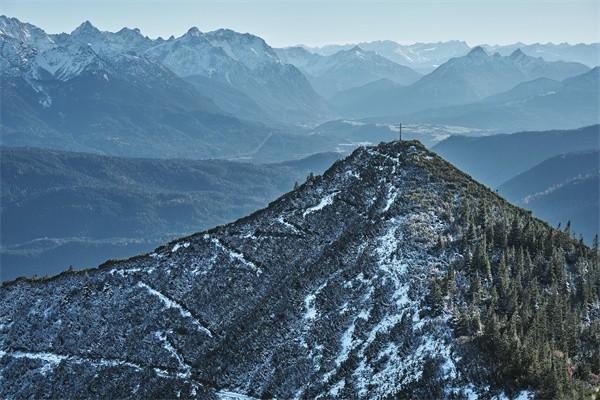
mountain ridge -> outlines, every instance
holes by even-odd
[[[19,280],[1,286],[0,318],[0,374],[9,377],[2,394],[34,395],[40,391],[71,396],[93,390],[100,395],[156,397],[226,398],[230,396],[275,397],[320,397],[451,396],[533,395],[533,390],[543,390],[534,371],[522,381],[510,379],[504,369],[499,369],[500,381],[494,380],[495,368],[507,366],[504,360],[479,370],[479,378],[468,373],[479,363],[470,353],[487,339],[500,344],[493,334],[475,332],[452,323],[450,300],[435,301],[437,282],[456,268],[457,296],[467,295],[463,280],[472,280],[460,262],[472,225],[480,247],[485,225],[470,223],[471,216],[458,213],[472,201],[483,202],[499,225],[508,228],[514,219],[515,234],[552,235],[554,251],[574,257],[590,266],[589,273],[597,273],[585,259],[590,250],[511,205],[416,142],[396,142],[355,150],[352,155],[261,210],[232,223],[174,241],[150,254],[79,273],[66,273],[46,281]],[[487,328],[500,334],[511,327],[500,310],[498,320],[482,315]],[[44,387],[25,385],[23,380],[34,379],[44,374]],[[469,336],[465,343],[456,339],[455,328]],[[502,270],[493,269],[502,289]],[[491,280],[485,277],[482,286],[491,291]],[[510,270],[518,270],[509,253]],[[506,295],[503,288],[499,295],[503,305]],[[484,305],[492,301],[486,294],[482,299]],[[509,244],[519,239],[511,233]],[[108,322],[112,330],[99,329]],[[26,302],[21,293],[30,292]]]

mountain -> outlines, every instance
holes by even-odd
[[[447,61],[451,58],[464,55],[468,53],[470,49],[466,42],[462,41],[451,41],[432,43],[416,43],[408,45],[403,45],[393,41],[387,40],[382,41],[362,42],[357,44],[337,45],[328,45],[316,48],[307,48],[311,51],[323,55],[330,55],[342,50],[348,50],[355,46],[357,46],[367,51],[373,52],[401,65],[407,66],[421,73],[428,73]]]
[[[0,15],[0,48],[3,86],[14,88],[4,93],[4,102],[19,105],[9,109],[7,119],[15,124],[6,124],[1,129],[10,136],[4,143],[20,145],[48,146],[48,142],[56,143],[52,148],[122,155],[155,156],[161,147],[167,149],[167,157],[192,157],[196,158],[238,156],[249,153],[274,131],[262,124],[282,128],[295,124],[313,124],[326,120],[331,114],[326,102],[317,95],[304,75],[294,66],[281,62],[274,50],[258,37],[227,30],[202,33],[195,27],[179,38],[151,39],[142,35],[139,29],[124,28],[117,32],[100,31],[87,20],[69,34],[48,35],[41,29],[13,18]],[[78,106],[77,116],[73,117],[56,99],[64,96],[65,92],[74,93],[84,99]],[[124,107],[116,106],[122,98],[139,98],[131,121]],[[229,136],[224,144],[222,132],[231,132],[231,140],[239,144],[236,149],[229,145]],[[105,81],[93,82],[82,78],[91,73]],[[101,136],[95,131],[106,127],[109,134]],[[137,118],[142,112],[150,116],[147,121]],[[193,146],[183,146],[183,140],[195,142]],[[150,141],[142,145],[148,130]],[[130,149],[146,149],[130,153]],[[109,104],[89,104],[97,101]],[[100,98],[97,92],[104,92]]]
[[[558,130],[535,132],[521,132],[510,134],[502,134],[478,137],[452,136],[436,145],[433,149],[438,154],[489,187],[496,187],[517,175],[526,171],[541,162],[551,157],[565,153],[589,150],[598,150],[600,146],[600,124],[573,130]]]
[[[479,398],[584,397],[592,393],[598,352],[594,337],[598,332],[598,297],[600,282],[597,250],[592,250],[509,204],[416,142],[397,142],[356,150],[351,156],[262,209],[238,221],[171,242],[149,254],[104,264],[98,269],[65,273],[49,279],[21,279],[3,284],[0,290],[0,395],[4,397],[106,397],[231,399],[236,398]]]
[[[31,24],[21,22],[16,18],[10,18],[3,15],[0,18],[0,35],[4,38],[13,38],[22,43],[28,43],[33,44],[34,47],[42,51],[55,47],[55,41],[41,29]]]
[[[592,43],[588,44],[584,43],[573,44],[565,43],[536,43],[530,44],[516,43],[509,45],[481,45],[488,51],[492,53],[497,52],[503,55],[507,55],[520,48],[524,53],[533,57],[541,57],[546,60],[551,61],[571,61],[581,63],[591,67],[600,66],[600,43]]]
[[[22,35],[28,38],[37,38],[23,43],[18,36],[0,36],[3,69],[0,77],[3,88],[0,94],[3,106],[2,112],[1,131],[3,144],[13,146],[24,145],[67,150],[90,151],[108,154],[144,156],[204,158],[243,155],[253,151],[274,131],[261,124],[246,122],[225,114],[208,98],[164,66],[145,57],[131,52],[99,55],[92,46],[72,40],[41,50],[35,47],[40,35]],[[103,34],[84,22],[71,36],[90,36]],[[21,31],[28,32],[29,26],[23,23]]]
[[[372,51],[395,62],[412,68],[422,73],[429,73],[452,58],[463,56],[472,49],[466,42],[458,40],[433,43],[417,43],[405,45],[389,40],[340,45],[327,45],[320,47],[303,47],[312,52],[322,55],[330,55],[341,50],[347,50],[356,46],[368,51]],[[563,43],[540,43],[526,44],[521,42],[507,45],[497,45],[481,44],[481,47],[491,54],[498,53],[506,57],[518,49],[532,57],[540,57],[548,61],[567,61],[581,63],[591,67],[600,65],[600,43],[592,43],[588,44],[582,43],[575,44]]]
[[[144,54],[166,66],[180,76],[195,82],[194,77],[199,76],[211,79],[243,93],[252,100],[273,119],[288,122],[313,122],[323,120],[329,113],[327,106],[314,90],[306,78],[296,67],[282,62],[272,48],[259,37],[223,29],[202,34],[197,28],[191,28],[188,32],[180,37],[171,39],[148,49]]]
[[[144,55],[163,64],[181,77],[192,77],[191,82],[198,83],[200,77],[213,81],[213,87],[219,84],[224,85],[230,92],[234,91],[239,92],[240,100],[221,92],[208,89],[207,93],[227,112],[234,114],[247,105],[247,97],[253,100],[251,107],[260,110],[257,116],[252,108],[243,113],[242,117],[250,117],[254,115],[255,120],[270,121],[266,114],[273,119],[295,122],[322,118],[327,109],[322,100],[318,98],[304,77],[296,70],[282,63],[273,49],[262,39],[253,35],[239,33],[225,29],[204,33],[193,27],[185,34],[178,38],[152,40],[143,36],[138,29],[124,28],[118,32],[102,32],[86,21],[69,35],[56,36],[62,38],[62,42],[75,42],[90,45],[97,53],[108,56],[129,51]],[[206,86],[200,84],[199,89],[206,90]]]
[[[600,68],[596,67],[588,72],[560,81],[544,78],[540,78],[517,85],[511,90],[488,97],[476,103],[425,110],[408,116],[404,120],[408,122],[442,124],[510,131],[516,131],[524,129],[540,130],[549,129],[572,129],[577,127],[600,123],[600,101],[597,89],[600,85]]]
[[[323,56],[311,53],[300,47],[277,49],[277,53],[284,62],[294,65],[306,74],[314,88],[324,97],[331,97],[335,93],[382,79],[388,79],[403,85],[414,83],[422,75],[409,68],[395,63],[373,52],[364,50],[356,45],[353,49],[343,50],[329,56]]]
[[[2,184],[1,209],[2,253],[1,251],[2,280],[13,279],[17,276],[52,275],[65,270],[70,264],[78,268],[97,264],[108,258],[129,256],[150,250],[165,241],[236,219],[265,205],[294,186],[294,181],[303,182],[309,173],[321,173],[340,157],[335,153],[317,154],[305,159],[283,163],[259,165],[215,160],[202,161],[141,159],[109,157],[83,153],[74,153],[28,148],[0,148],[0,168]]]
[[[563,79],[587,72],[589,68],[582,64],[565,62],[547,62],[542,59],[530,57],[517,50],[509,56],[489,55],[480,47],[475,47],[466,56],[453,58],[419,80],[406,88],[384,87],[378,92],[373,93],[372,88],[366,87],[364,91],[359,88],[340,93],[330,101],[342,115],[358,117],[400,115],[432,108],[474,102],[494,94],[509,90],[517,84],[538,78]]]
[[[89,21],[85,21],[70,34],[65,34],[51,35],[55,42],[60,45],[68,45],[74,43],[90,47],[98,54],[104,57],[111,57],[123,53],[131,52],[140,55],[146,50],[155,45],[163,41],[162,39],[154,40],[142,35],[138,28],[123,28],[117,32],[101,31],[94,26]]]
[[[578,234],[582,234],[588,243],[592,243],[594,236],[600,233],[599,199],[600,195],[600,152],[596,150],[584,152],[564,154],[550,158],[509,180],[498,187],[499,193],[517,205],[532,210],[535,215],[555,225],[561,223],[563,227],[570,221],[572,231]]]

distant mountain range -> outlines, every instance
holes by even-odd
[[[171,39],[146,50],[144,54],[152,59],[162,63],[181,77],[190,78],[193,83],[198,75],[219,82],[243,93],[251,99],[274,120],[293,122],[323,121],[328,115],[327,105],[315,92],[306,78],[297,68],[280,60],[276,52],[259,37],[223,29],[214,32],[202,33],[196,28],[192,28],[181,37]]]
[[[474,103],[426,110],[406,116],[403,120],[407,122],[455,125],[466,127],[511,131],[545,129],[571,129],[600,122],[600,97],[599,93],[600,81],[600,68],[596,67],[588,72],[561,81],[545,78],[540,78],[519,84],[508,91],[491,96]]]
[[[41,29],[0,16],[0,49],[2,68],[1,77],[3,89],[0,95],[3,104],[1,126],[2,142],[7,145],[23,145],[112,154],[144,156],[205,158],[238,156],[250,153],[275,131],[259,123],[243,121],[221,110],[215,103],[165,66],[133,51],[122,52],[123,43],[131,43],[143,50],[147,43],[143,38],[137,42],[129,37],[137,38],[140,32],[124,30],[114,33],[102,33],[86,22],[70,35],[46,35]],[[98,41],[87,43],[97,37]]]
[[[327,45],[320,47],[304,47],[315,54],[330,55],[342,50],[347,50],[356,46],[368,51],[372,51],[395,62],[412,68],[423,73],[429,73],[452,58],[466,55],[472,48],[464,41],[451,41],[432,43],[418,43],[407,45],[403,45],[393,41],[387,40],[341,45]],[[498,52],[502,55],[509,55],[519,48],[526,54],[533,57],[541,57],[548,61],[569,61],[578,62],[591,67],[600,66],[600,43],[585,44],[551,43],[538,43],[532,44],[517,43],[508,45],[480,45],[491,54]]]
[[[339,93],[330,100],[340,113],[347,116],[362,117],[397,115],[406,115],[414,112],[437,107],[469,103],[481,100],[491,95],[512,89],[515,85],[541,77],[560,80],[588,72],[589,68],[583,64],[563,61],[547,62],[540,58],[533,58],[516,49],[510,56],[489,55],[480,47],[476,47],[465,56],[453,58],[408,87],[402,87],[375,82]]]
[[[277,53],[284,62],[294,65],[304,72],[317,92],[327,98],[341,91],[366,84],[381,79],[388,79],[402,85],[412,84],[422,76],[410,68],[398,64],[372,51],[368,51],[356,46],[327,56],[312,53],[301,47],[294,47],[277,50]]]
[[[123,156],[245,159],[263,162],[301,157],[317,151],[330,151],[338,145],[313,131],[316,126],[331,120],[369,118],[366,122],[387,125],[399,123],[467,128],[481,133],[508,130],[570,128],[598,122],[596,87],[598,71],[579,63],[535,58],[518,49],[507,56],[487,54],[482,47],[473,48],[467,55],[451,58],[452,54],[470,49],[463,42],[412,45],[404,49],[404,56],[420,61],[448,59],[425,76],[387,57],[382,49],[397,55],[402,52],[391,41],[339,48],[337,52],[320,51],[326,55],[312,53],[303,48],[274,49],[259,37],[224,29],[205,33],[193,28],[179,37],[149,39],[137,29],[124,28],[116,32],[102,32],[86,21],[71,33],[48,34],[33,25],[0,15],[0,57],[3,113],[0,128],[2,144],[12,146],[31,146]],[[578,46],[574,54],[584,54],[587,47]]]
[[[600,150],[582,152],[563,154],[549,158],[528,170],[512,178],[498,187],[499,193],[515,204],[533,211],[534,215],[545,220],[554,225],[561,224],[564,229],[570,221],[572,232],[582,235],[590,245],[595,235],[600,234],[600,206],[599,202],[600,194]]]
[[[57,273],[72,265],[76,267],[93,266],[111,257],[123,257],[150,250],[162,242],[187,234],[231,221],[264,206],[281,194],[293,188],[295,182],[303,183],[310,172],[319,174],[340,157],[337,153],[316,154],[306,159],[276,164],[256,165],[216,160],[199,161],[122,158],[28,148],[4,148],[0,149],[0,169],[2,185],[1,207],[2,233],[1,254],[2,280],[12,279],[18,276],[44,275]]]

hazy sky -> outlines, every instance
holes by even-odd
[[[599,42],[600,0],[436,0],[379,0],[182,0],[0,0],[0,13],[33,23],[51,33],[70,32],[84,20],[89,20],[102,30],[117,30],[124,26],[137,27],[150,37],[180,35],[193,25],[205,32],[223,27],[259,35],[275,46],[299,44],[317,45],[386,39],[407,43],[418,41],[465,40],[472,45],[481,43],[502,44],[517,42]]]

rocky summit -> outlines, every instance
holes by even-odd
[[[559,324],[572,317],[580,329],[571,336],[579,339],[598,319],[597,266],[589,248],[511,205],[416,142],[396,142],[360,148],[344,160],[336,162],[323,176],[310,176],[304,184],[255,213],[237,221],[169,243],[148,254],[121,261],[111,261],[93,270],[67,272],[48,279],[21,279],[4,284],[0,290],[0,398],[194,398],[211,399],[276,398],[507,398],[529,398],[543,390],[543,377],[550,371],[585,386],[594,370],[594,348],[585,347],[586,339],[562,343],[561,328],[549,329],[537,341],[552,346],[531,357],[553,360],[551,370],[528,361],[524,349],[539,316],[565,309]],[[557,284],[571,293],[561,305],[545,305]],[[546,263],[543,255],[519,264],[518,253],[533,254],[536,245],[560,265]],[[483,254],[490,257],[491,269],[473,270]],[[528,299],[530,276],[544,276]],[[531,371],[519,373],[523,363],[531,364]],[[539,310],[532,313],[527,305],[535,301]],[[513,282],[515,287],[516,304],[511,303]],[[544,319],[545,326],[554,328],[553,321]],[[481,213],[468,214],[471,209],[484,209]]]

